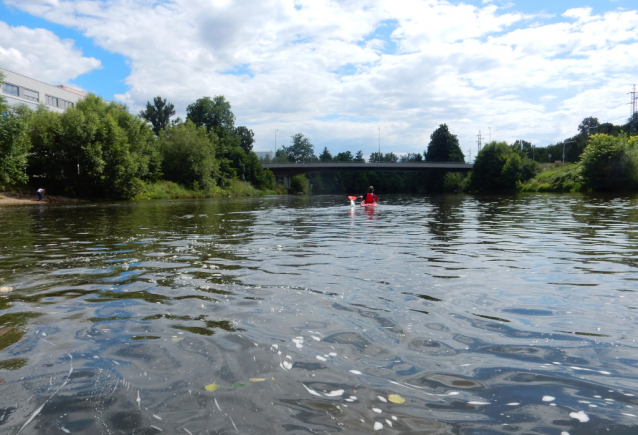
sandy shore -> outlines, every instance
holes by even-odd
[[[50,199],[46,194],[42,201],[38,201],[37,195],[34,194],[32,197],[16,192],[0,192],[0,206],[11,205],[44,205],[56,203],[69,203],[82,202],[79,200],[59,196],[50,198],[54,198],[56,200]]]

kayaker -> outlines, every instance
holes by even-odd
[[[374,190],[373,186],[370,186],[367,193],[363,196],[360,196],[356,199],[361,199],[365,200],[362,202],[367,203],[375,203],[378,198],[379,197],[374,194]]]

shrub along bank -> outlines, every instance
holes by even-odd
[[[235,127],[230,104],[222,97],[204,98],[189,107],[189,117],[184,123],[180,120],[161,126],[156,135],[146,119],[132,114],[121,105],[107,102],[93,94],[62,113],[49,112],[43,105],[33,112],[25,106],[10,110],[0,98],[0,157],[0,190],[24,183],[46,188],[48,192],[69,196],[102,199],[130,199],[138,197],[194,197],[262,194],[266,192],[274,193],[273,173],[262,166],[252,149],[252,132],[244,127]]]

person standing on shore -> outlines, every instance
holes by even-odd
[[[38,201],[42,201],[43,195],[45,191],[45,189],[41,188],[40,187],[37,191],[38,199],[39,197]]]

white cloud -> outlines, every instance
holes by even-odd
[[[47,82],[57,84],[61,83],[65,84],[81,75],[101,67],[101,62],[97,59],[84,57],[81,52],[74,45],[72,40],[62,40],[52,32],[42,29],[31,29],[22,26],[12,27],[0,21],[0,64],[3,68],[29,76]]]
[[[130,90],[116,97],[136,111],[157,94],[169,99],[183,115],[188,104],[203,96],[225,95],[232,105],[239,124],[248,124],[256,133],[257,149],[272,149],[275,129],[279,129],[278,142],[299,131],[310,136],[319,151],[326,145],[333,152],[363,149],[367,154],[376,150],[378,129],[381,125],[382,151],[416,152],[426,149],[431,132],[441,123],[447,123],[461,141],[464,150],[473,145],[479,128],[484,134],[491,126],[494,139],[513,140],[523,137],[540,145],[575,134],[577,125],[586,115],[619,122],[627,116],[623,97],[638,74],[634,61],[638,54],[638,12],[618,10],[595,16],[590,8],[571,9],[548,24],[546,15],[527,15],[486,2],[481,6],[437,0],[322,0],[213,0],[112,0],[108,2],[93,0],[5,0],[6,4],[80,31],[106,50],[126,56],[132,71],[125,81]],[[241,76],[227,73],[234,70],[250,72]]]

